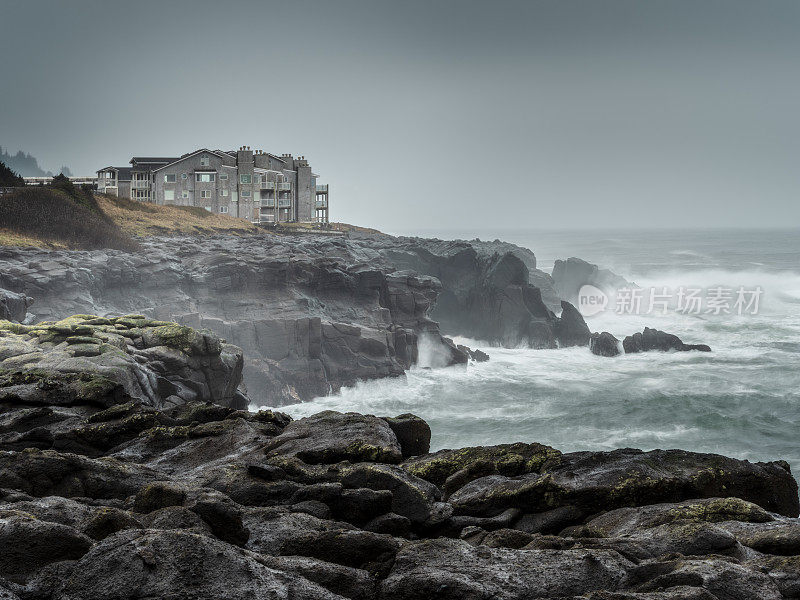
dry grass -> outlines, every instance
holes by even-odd
[[[29,247],[35,247],[49,249],[64,249],[68,247],[64,242],[46,241],[36,237],[22,234],[6,228],[0,228],[0,246]]]
[[[211,213],[200,207],[161,206],[106,195],[96,194],[95,196],[101,209],[128,235],[144,237],[158,235],[183,234],[201,235],[216,233],[244,234],[262,231],[255,225],[244,219]]]
[[[90,191],[77,188],[67,181],[65,186],[29,187],[18,188],[0,198],[0,227],[16,235],[37,239],[37,245],[62,244],[70,248],[84,249],[111,248],[134,251],[139,245],[115,224],[97,205]]]
[[[372,228],[358,226],[346,223],[336,222],[330,222],[330,228],[335,231],[369,233],[379,234],[383,232],[376,229]]]
[[[267,235],[296,232],[301,233],[320,231],[317,223],[282,223],[277,227],[264,229],[244,219],[208,212],[203,207],[183,206],[163,206],[100,194],[70,188],[65,191],[82,205],[75,207],[70,199],[64,198],[65,202],[54,202],[63,191],[46,187],[24,188],[19,196],[29,196],[23,210],[17,207],[18,219],[4,224],[0,218],[0,246],[61,248],[136,247],[135,237],[165,236],[178,234],[205,235],[222,233],[237,235],[260,233]],[[30,206],[53,215],[54,207],[47,208],[48,202],[57,204],[66,215],[55,221],[61,229],[55,233],[48,230],[47,223],[52,230],[53,219],[35,218],[27,213]],[[346,232],[353,231],[379,233],[378,230],[341,223],[332,223],[321,232]],[[119,239],[111,239],[114,231]]]

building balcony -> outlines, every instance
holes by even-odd
[[[261,206],[264,208],[274,208],[275,206],[275,199],[271,198],[266,199],[262,198],[261,201]]]
[[[278,207],[281,208],[291,208],[291,200],[285,199],[280,199],[278,202]]]
[[[328,201],[326,200],[321,200],[317,199],[315,203],[315,207],[318,209],[324,209],[328,208]]]
[[[319,184],[321,185],[316,185],[316,193],[319,194],[327,194],[328,192],[328,184]]]
[[[149,189],[151,183],[147,180],[132,180],[131,183],[131,187],[135,189]]]
[[[291,188],[291,183],[278,183],[278,190],[281,191],[291,191],[292,187]]]
[[[262,181],[260,187],[263,190],[275,190],[276,188],[276,182],[272,181]]]

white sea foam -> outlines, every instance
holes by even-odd
[[[764,291],[758,315],[702,315],[681,314],[619,315],[610,310],[586,320],[593,331],[609,331],[621,338],[649,326],[677,334],[687,343],[707,343],[713,348],[713,353],[649,353],[606,358],[593,356],[585,347],[550,350],[492,348],[478,340],[459,338],[455,341],[484,350],[492,356],[489,362],[460,367],[409,370],[405,378],[365,382],[312,402],[280,408],[298,418],[326,409],[388,415],[412,412],[428,420],[433,430],[432,449],[520,441],[539,441],[567,451],[629,446],[642,448],[673,447],[724,454],[755,460],[784,458],[800,469],[800,442],[796,434],[800,421],[800,371],[796,367],[800,344],[800,275],[797,271],[800,242],[796,239],[778,253],[783,263],[752,257],[772,268],[756,268],[736,256],[726,263],[725,247],[735,248],[741,240],[731,237],[696,253],[708,255],[718,266],[696,269],[693,251],[661,249],[645,252],[616,238],[593,250],[621,264],[628,257],[633,266],[619,273],[643,287],[761,287]],[[423,365],[435,365],[435,351],[424,347]],[[764,247],[771,252],[770,235],[763,234]],[[658,260],[672,262],[666,266],[650,266]],[[567,250],[561,257],[582,254]]]

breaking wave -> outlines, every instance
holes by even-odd
[[[312,402],[280,408],[298,418],[326,409],[388,415],[412,412],[428,420],[433,432],[432,449],[521,441],[540,441],[566,451],[635,447],[644,449],[674,448],[717,453],[752,460],[784,459],[800,469],[800,369],[796,368],[800,346],[800,260],[800,240],[780,252],[783,262],[774,260],[775,247],[768,234],[755,232],[766,249],[763,256],[750,257],[770,267],[752,268],[752,262],[737,260],[697,268],[695,255],[663,247],[638,250],[615,239],[603,249],[613,252],[614,263],[633,261],[620,274],[644,287],[760,287],[764,290],[757,315],[682,314],[669,309],[666,314],[621,315],[609,310],[586,320],[593,331],[610,331],[620,338],[650,326],[676,334],[688,343],[706,343],[712,347],[713,353],[649,353],[606,358],[596,357],[585,348],[542,350],[493,348],[477,340],[456,340],[490,353],[490,362],[450,368],[413,368],[401,379],[365,382]],[[706,255],[725,256],[725,245],[736,241],[722,238],[720,247],[705,248]],[[652,266],[668,257],[669,265]],[[567,251],[554,257],[579,254]]]

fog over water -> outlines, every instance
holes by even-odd
[[[490,348],[478,340],[458,340],[488,351],[491,361],[462,368],[412,369],[405,379],[367,382],[313,402],[280,408],[298,418],[324,409],[349,410],[384,415],[412,412],[425,418],[433,428],[432,449],[518,441],[538,441],[565,450],[618,448],[677,448],[718,453],[751,460],[784,459],[800,470],[800,368],[800,235],[795,231],[731,231],[705,232],[642,232],[636,235],[622,232],[507,232],[500,236],[535,249],[542,268],[549,270],[556,258],[578,255],[610,267],[641,286],[763,288],[758,315],[668,314],[620,315],[611,310],[586,319],[592,331],[611,331],[619,338],[651,326],[679,335],[686,343],[708,343],[714,352],[651,353],[605,358],[594,356],[585,348],[542,350]],[[470,232],[439,232],[439,237],[469,237]]]

